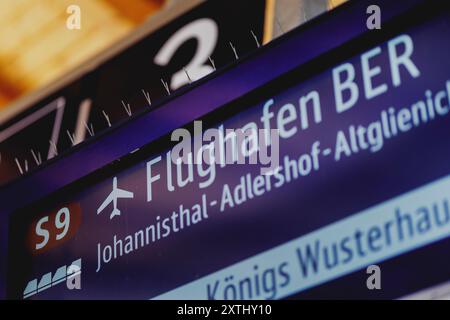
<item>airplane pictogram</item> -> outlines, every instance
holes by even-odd
[[[122,213],[121,212],[117,207],[117,199],[126,198],[134,198],[134,193],[126,190],[120,189],[117,186],[117,177],[113,177],[113,189],[112,191],[97,210],[97,214],[100,214],[112,201],[113,205],[113,210],[110,215],[111,220],[114,216],[118,216]]]

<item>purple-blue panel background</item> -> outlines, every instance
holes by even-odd
[[[348,161],[335,164],[328,169],[326,162],[322,163],[323,169],[315,174],[251,202],[221,217],[217,216],[202,224],[196,226],[195,235],[191,237],[193,229],[178,234],[156,246],[150,246],[135,254],[113,262],[114,270],[102,272],[101,287],[89,292],[89,286],[80,292],[84,298],[103,297],[115,293],[114,297],[149,297],[294,237],[440,176],[448,172],[448,148],[444,148],[445,141],[434,138],[449,132],[447,120],[439,120],[430,127],[420,128],[391,142],[377,155],[361,154]],[[15,209],[31,203],[141,146],[176,127],[184,124],[242,95],[320,54],[366,31],[364,16],[368,1],[356,1],[339,10],[335,14],[303,28],[302,32],[294,32],[264,49],[257,55],[168,102],[164,107],[139,117],[90,143],[77,151],[50,164],[43,171],[38,171],[3,190],[0,195],[2,206],[0,219],[2,228],[1,291],[5,291],[5,280],[8,215]],[[324,123],[282,143],[282,148],[293,155],[303,151],[316,139],[331,147],[336,127],[345,128],[346,121],[370,119],[379,113],[379,106],[393,105],[399,107],[419,99],[424,90],[424,84],[412,81],[378,99],[359,105],[346,116],[336,117],[332,110],[332,94],[324,96],[323,92],[331,92],[330,73],[326,72],[301,85],[300,91],[306,93],[308,85],[320,90],[324,114]],[[420,81],[426,79],[429,87],[435,90],[442,88],[449,67],[436,62],[444,62],[449,50],[448,43],[438,43],[434,33],[424,33],[419,30],[414,36],[415,41],[425,43],[417,46],[415,61],[425,69]],[[112,236],[112,227],[125,234],[135,229],[135,223],[142,227],[144,221],[126,216],[127,231],[119,220],[95,229],[88,229],[101,223],[88,220],[106,216],[86,215],[79,237],[74,239],[81,250],[84,246],[79,243],[85,242],[90,251],[97,246],[91,233],[104,232]],[[194,201],[188,193],[196,191],[191,187],[186,187],[181,194],[167,194],[167,198],[161,197],[161,214],[169,214],[177,203]],[[383,17],[386,21],[420,1],[383,2]],[[229,168],[219,171],[215,184],[207,193],[217,198],[219,184],[240,175],[246,167]],[[112,179],[106,179],[91,196],[92,203],[83,204],[83,212],[93,212],[109,187]],[[88,263],[83,265],[83,279],[85,286],[96,283],[93,266]],[[237,122],[233,121],[233,126],[260,115],[261,103],[242,115]],[[141,172],[141,182],[131,181],[133,175],[119,179],[121,187],[137,186],[145,183]],[[340,200],[339,205],[324,209],[321,205],[330,205],[342,190],[352,196]],[[292,89],[299,95],[297,86],[276,97],[277,104],[292,98]],[[151,269],[157,277],[150,279],[149,266],[142,263],[143,256],[147,260],[151,254],[155,257],[151,264]],[[314,219],[300,220],[303,216],[297,213],[304,207]],[[66,258],[57,261],[69,264],[73,252],[65,251]],[[136,199],[144,199],[144,186],[136,191]],[[426,45],[441,45],[441,50],[428,51]],[[36,267],[47,272],[59,265]],[[376,172],[381,166],[385,176],[382,180]],[[85,259],[96,252],[82,252]],[[140,267],[149,278],[141,279]],[[432,159],[435,165],[420,166]],[[411,140],[417,145],[414,149],[407,145]],[[331,195],[329,201],[323,201],[324,194]],[[418,168],[424,169],[414,175],[410,173]],[[327,212],[322,217],[312,212]],[[274,211],[281,216],[274,220]],[[148,208],[140,214],[148,214]],[[255,225],[255,213],[259,221]],[[129,273],[131,263],[134,271]],[[440,157],[429,157],[439,153]],[[169,202],[170,206],[165,206],[164,201]],[[440,20],[441,26],[448,26]],[[437,55],[430,60],[430,54]],[[182,250],[168,250],[182,247]],[[63,292],[57,297],[65,297]]]

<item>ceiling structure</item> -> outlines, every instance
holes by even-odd
[[[0,68],[0,109],[4,108],[7,104],[34,89],[42,86],[50,82],[112,44],[124,36],[162,8],[165,0],[135,0],[129,1],[113,0],[3,0],[0,3]],[[81,8],[81,28],[72,30],[66,28],[66,22],[69,16],[66,9],[74,3]]]
[[[12,102],[33,90],[44,86],[55,80],[113,44],[131,32],[160,10],[186,0],[0,0],[0,111],[5,108]],[[299,12],[289,23],[289,15],[285,18],[288,7],[297,6],[301,11],[312,5],[316,5],[318,1],[331,9],[346,1],[346,0],[276,0],[279,19],[285,25],[293,24],[294,27],[303,21],[296,16],[305,17]],[[70,15],[67,11],[68,6],[77,4],[81,10],[81,28],[73,30],[67,28],[66,23]]]

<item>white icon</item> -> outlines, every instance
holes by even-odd
[[[113,210],[110,215],[110,219],[111,219],[115,216],[119,216],[121,212],[120,211],[117,207],[117,199],[122,198],[132,198],[134,197],[134,193],[132,192],[120,189],[117,186],[117,177],[113,177],[113,189],[112,191],[102,204],[97,210],[97,214],[101,213],[112,201],[113,203]]]
[[[23,292],[23,299],[29,298],[34,295],[57,285],[65,281],[69,290],[77,289],[81,289],[81,267],[82,259],[80,258],[73,262],[69,266],[64,265],[58,268],[55,273],[49,272],[43,275],[42,275],[40,279],[36,278],[28,282],[28,283]]]

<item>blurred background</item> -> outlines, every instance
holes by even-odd
[[[181,2],[188,2],[192,0],[1,0],[0,5],[0,62],[0,110],[7,108],[10,103],[29,92],[47,84],[73,69],[106,48],[121,39],[161,11],[169,10]],[[320,13],[340,4],[346,0],[276,0],[275,5],[275,14],[278,20],[274,28],[274,36],[294,27]],[[74,32],[64,27],[68,15],[65,10],[71,3],[82,7],[82,28]],[[279,30],[281,24],[285,30]]]

